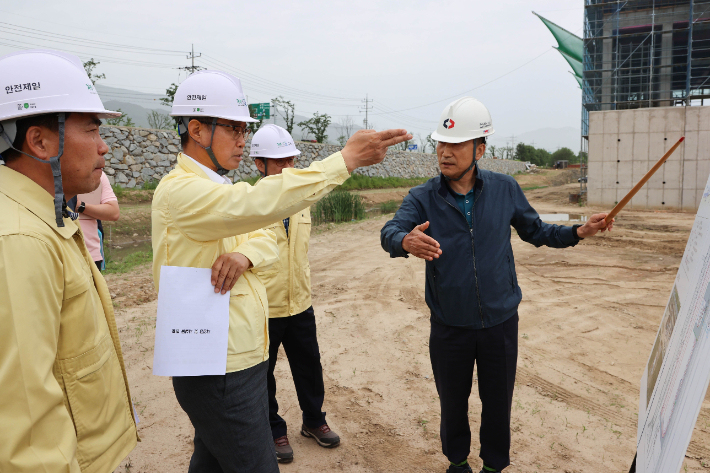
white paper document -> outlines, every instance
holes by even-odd
[[[228,341],[230,293],[222,294],[214,292],[214,288],[211,284],[211,269],[168,266],[162,266],[161,271],[159,290],[153,366],[153,374],[160,376],[187,376],[224,375],[226,371]]]

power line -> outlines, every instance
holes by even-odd
[[[195,66],[195,58],[197,57],[198,58],[202,56],[201,52],[198,56],[195,56],[194,48],[194,44],[192,44],[191,54],[187,55],[187,59],[191,59],[192,63],[192,65],[178,68],[178,69],[188,71],[190,75],[191,74],[197,71],[204,69],[203,67],[199,66]]]
[[[306,90],[293,87],[264,78],[248,72],[216,58],[205,54],[205,58],[215,64],[225,67],[229,70],[234,71],[241,79],[248,78],[266,85],[276,86],[288,92],[286,93],[298,93],[318,98],[338,101],[355,102],[359,102],[361,99],[327,95],[311,92]]]
[[[137,53],[148,54],[171,55],[184,54],[182,51],[152,48],[140,46],[127,45],[93,40],[72,36],[49,32],[32,28],[25,27],[4,22],[0,22],[0,30],[9,34],[45,41],[49,40],[60,43],[83,47],[88,43],[92,48]]]
[[[405,109],[397,110],[399,112],[412,110],[436,104],[459,97],[472,91],[476,90],[500,79],[509,75],[534,61],[544,55],[553,50],[553,48],[550,48],[532,59],[500,76],[497,77],[485,83],[468,90],[458,93],[449,97],[425,104],[413,107],[410,107]]]
[[[59,49],[65,52],[68,52],[76,54],[84,59],[88,59],[91,57],[98,59],[103,62],[126,65],[131,65],[144,67],[163,68],[175,69],[179,66],[162,63],[157,63],[153,61],[141,61],[98,55],[89,54],[84,51],[80,51],[64,48],[55,48],[53,49]],[[0,42],[0,45],[6,46],[15,49],[24,50],[38,48],[46,48],[47,46],[41,44],[31,43],[23,41],[9,39],[0,37],[0,40],[16,44],[9,44],[5,42]]]

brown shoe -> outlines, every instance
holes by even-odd
[[[274,440],[277,459],[278,463],[289,463],[293,461],[294,455],[287,436],[283,436]]]
[[[312,438],[321,446],[327,448],[333,448],[338,446],[340,442],[339,436],[331,430],[327,424],[324,424],[317,428],[309,428],[304,425],[302,425],[301,435]]]

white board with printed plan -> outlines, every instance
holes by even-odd
[[[680,471],[710,380],[710,180],[708,180],[696,217],[645,372],[641,380],[636,471],[640,473],[674,473]]]

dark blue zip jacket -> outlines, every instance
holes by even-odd
[[[578,240],[572,227],[547,224],[541,221],[537,212],[531,207],[518,183],[512,177],[478,168],[471,229],[442,175],[410,190],[393,219],[387,222],[381,231],[382,248],[393,257],[408,257],[408,253],[402,249],[402,240],[414,227],[429,220],[430,224],[425,233],[439,242],[443,254],[438,258],[426,263],[425,300],[431,311],[432,320],[445,325],[473,329],[479,329],[499,324],[516,314],[523,295],[517,281],[511,242],[511,226],[515,228],[521,239],[538,247],[543,245],[559,248],[574,246]]]

